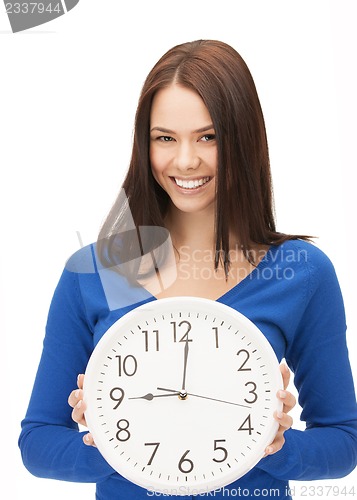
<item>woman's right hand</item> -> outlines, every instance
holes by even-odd
[[[85,404],[83,400],[83,391],[84,375],[80,374],[77,379],[77,383],[78,389],[72,391],[69,396],[68,401],[69,405],[73,408],[72,413],[72,419],[78,424],[85,426],[87,426],[85,418],[84,413],[86,409]],[[83,441],[85,445],[91,446],[95,446],[92,434],[88,432],[83,437]]]

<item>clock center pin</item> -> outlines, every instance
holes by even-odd
[[[181,390],[179,393],[178,398],[179,396],[179,399],[183,400],[187,399],[187,397],[188,395],[186,390]]]

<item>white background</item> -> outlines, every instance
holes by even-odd
[[[12,34],[5,10],[0,3],[0,62],[1,254],[1,341],[5,343],[6,361],[1,363],[2,398],[1,409],[1,448],[4,461],[2,489],[11,488],[7,499],[85,499],[94,497],[94,486],[51,481],[32,477],[23,467],[17,445],[20,423],[25,413],[40,356],[47,312],[53,291],[66,260],[80,246],[78,231],[84,244],[95,240],[99,227],[118,191],[129,160],[136,103],[144,78],[159,57],[174,44],[200,38],[215,38],[228,42],[239,51],[252,71],[266,119],[275,191],[278,229],[286,232],[318,235],[317,244],[330,256],[337,270],[346,303],[350,356],[355,376],[357,355],[355,294],[353,290],[355,271],[355,191],[352,175],[356,169],[356,87],[357,9],[353,0],[242,0],[154,2],[136,0],[132,2],[82,0],[71,12],[52,22],[22,33]],[[357,474],[356,470],[345,479],[315,482],[310,485],[350,487],[357,483]],[[313,496],[311,491],[302,497],[302,483],[293,483],[297,500]],[[301,427],[297,408],[294,414],[296,427]]]

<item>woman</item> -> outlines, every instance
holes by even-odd
[[[284,402],[283,412],[274,415],[280,426],[274,441],[267,447],[265,457],[251,471],[229,487],[237,497],[238,488],[265,492],[270,489],[272,497],[289,498],[288,480],[305,480],[340,477],[352,472],[357,462],[357,409],[346,344],[343,302],[332,264],[305,236],[283,234],[276,231],[272,207],[272,193],[267,142],[263,117],[253,80],[247,67],[235,50],[222,42],[202,40],[175,47],[166,53],[154,67],[145,81],[137,109],[132,157],[129,170],[123,186],[126,197],[119,196],[102,229],[96,246],[83,249],[70,259],[58,285],[50,309],[42,358],[20,439],[20,445],[25,465],[35,475],[72,481],[97,482],[97,499],[146,498],[147,492],[122,478],[101,457],[89,432],[79,433],[77,423],[84,424],[83,375],[78,376],[78,389],[73,390],[78,373],[83,373],[94,346],[113,322],[143,302],[165,297],[185,295],[204,297],[224,303],[242,312],[260,328],[271,343],[279,360],[285,359],[293,371],[306,426],[306,431],[293,430],[289,412],[295,404],[294,396],[286,390],[290,371],[282,364],[284,388],[277,396]],[[149,231],[146,238],[137,228],[145,227],[167,229],[174,249],[174,266],[167,250],[155,252],[155,261],[151,267],[145,257],[163,246],[161,231]],[[139,233],[143,238],[138,247],[146,251],[136,253]],[[219,498],[228,495],[222,491],[214,494]]]

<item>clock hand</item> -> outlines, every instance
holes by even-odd
[[[181,393],[174,391],[170,392],[170,394],[164,394],[154,395],[151,393],[149,393],[143,396],[137,397],[131,397],[127,399],[144,399],[148,401],[150,401],[155,398],[160,397],[167,397],[179,395]]]
[[[185,400],[186,399],[188,394],[186,390],[184,390],[184,389],[178,392],[178,391],[170,389],[163,388],[159,388],[158,386],[157,390],[161,390],[172,393],[172,395],[178,395],[181,400]]]
[[[194,397],[196,397],[210,400],[219,402],[233,405],[245,408],[251,409],[251,406],[240,404],[233,402],[223,400],[205,396],[191,393],[187,393],[187,395]]]
[[[186,393],[186,396],[191,396],[214,401],[233,405],[245,408],[251,409],[251,406],[240,404],[233,402],[228,401],[214,398],[206,396],[190,393]],[[157,390],[160,390],[169,392],[172,393],[167,395],[177,395],[181,396],[183,392],[178,392],[171,389],[162,388],[157,386]]]
[[[183,375],[182,388],[182,392],[185,392],[186,376],[187,363],[189,348],[189,341],[187,337],[184,350],[184,362]]]

